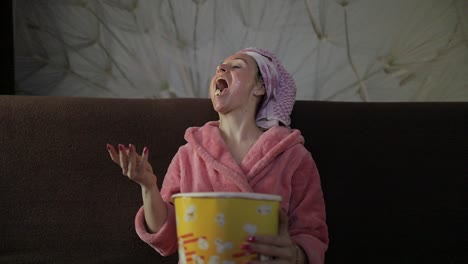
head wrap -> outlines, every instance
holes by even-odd
[[[256,119],[256,122],[259,127],[266,129],[282,124],[288,128],[290,125],[290,116],[295,102],[296,92],[296,86],[293,78],[283,66],[275,54],[268,50],[264,49],[250,47],[239,51],[252,57],[256,62],[263,78],[266,93],[263,102],[258,111]]]

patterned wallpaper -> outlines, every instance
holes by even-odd
[[[15,80],[17,94],[142,98],[191,97],[208,97],[208,83],[218,64],[227,56],[245,47],[252,46],[266,48],[275,52],[295,78],[298,89],[297,99],[339,101],[468,101],[468,0],[443,1],[437,0],[259,0],[255,1],[241,0],[224,1],[208,0],[14,0],[15,22]]]

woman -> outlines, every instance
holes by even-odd
[[[174,207],[170,202],[171,195],[181,192],[255,192],[281,195],[283,199],[281,205],[280,231],[278,236],[262,236],[250,237],[243,246],[244,250],[270,256],[270,260],[261,263],[323,263],[328,243],[328,232],[325,220],[325,208],[319,175],[311,154],[303,147],[304,139],[298,130],[289,128],[290,116],[295,100],[296,88],[293,78],[285,69],[274,54],[267,50],[254,48],[246,48],[227,58],[217,69],[210,86],[210,95],[214,109],[219,113],[219,121],[211,121],[200,127],[189,127],[185,134],[186,144],[180,148],[170,164],[160,192],[156,183],[157,179],[148,161],[148,148],[144,148],[142,155],[138,155],[133,145],[126,147],[120,144],[118,152],[111,144],[107,146],[112,160],[122,168],[124,174],[142,186],[143,206],[136,215],[135,224],[138,235],[162,255],[169,255],[177,252],[177,242]]]

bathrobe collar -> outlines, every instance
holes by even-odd
[[[288,149],[298,144],[304,144],[304,139],[299,130],[279,126],[275,126],[265,131],[257,141],[251,148],[240,164],[235,161],[228,149],[220,133],[218,121],[211,121],[200,127],[192,127],[186,130],[185,137],[186,141],[192,146],[194,150],[204,161],[209,166],[214,170],[218,171],[223,176],[228,177],[239,187],[241,191],[252,192],[249,182],[254,179],[257,174]]]

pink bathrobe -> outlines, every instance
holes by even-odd
[[[175,222],[175,213],[174,208],[170,201],[172,194],[183,192],[251,192],[281,195],[283,199],[281,207],[288,212],[289,220],[289,233],[292,240],[303,248],[308,257],[310,263],[323,263],[325,252],[328,246],[328,232],[325,220],[325,208],[318,170],[311,155],[303,145],[304,139],[299,130],[276,126],[271,128],[264,133],[252,147],[240,164],[234,160],[221,136],[218,126],[220,122],[212,121],[207,123],[202,127],[194,127],[188,128],[185,134],[185,138],[188,143],[182,146],[174,157],[168,169],[161,191],[162,197],[166,201],[167,213],[167,220],[160,230],[156,234],[148,233],[145,227],[143,206],[138,212],[135,219],[136,230],[141,239],[150,245],[164,256],[175,253],[178,247]]]

